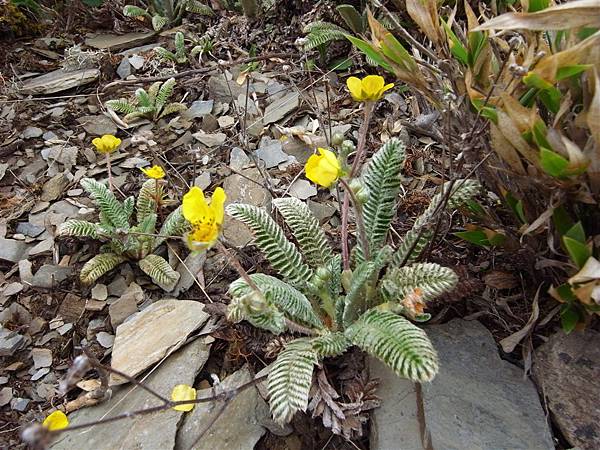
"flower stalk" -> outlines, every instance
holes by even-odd
[[[346,180],[340,177],[340,182],[344,188],[345,193],[344,200],[344,205],[346,200],[347,199],[351,199],[356,212],[356,222],[359,241],[362,248],[365,260],[369,260],[370,258],[369,246],[364,222],[362,212],[362,207],[361,203],[357,198],[354,192]],[[348,252],[347,221],[348,214],[346,214],[346,239],[342,242],[346,244],[346,254],[349,256]],[[348,267],[344,266],[344,269],[349,268],[349,257],[348,259]],[[342,231],[342,236],[344,233],[344,228]],[[349,211],[347,207],[345,211]]]
[[[364,119],[359,131],[358,145],[353,163],[350,172],[350,177],[355,176],[362,165],[362,161],[364,157],[366,145],[366,139],[375,104],[373,101],[366,101],[364,105]],[[350,265],[348,223],[349,218],[350,196],[352,191],[346,184],[344,198],[342,206],[342,255],[343,267],[345,270],[350,269]],[[360,205],[354,197],[353,202],[357,211],[357,227],[360,231],[359,220],[363,220],[359,209]],[[365,258],[369,260],[368,245],[364,249]]]

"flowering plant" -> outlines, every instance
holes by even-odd
[[[353,205],[359,242],[349,251],[347,234],[342,236],[342,255],[334,253],[318,221],[304,203],[295,198],[274,199],[272,203],[295,238],[295,244],[288,240],[284,231],[265,210],[251,205],[231,204],[226,208],[227,213],[248,225],[256,236],[255,243],[282,279],[260,273],[243,275],[228,288],[231,299],[227,312],[228,318],[235,322],[243,320],[276,334],[291,331],[305,335],[287,344],[272,366],[267,381],[271,412],[278,423],[289,422],[296,412],[307,410],[314,367],[323,358],[341,355],[352,346],[356,346],[387,364],[397,375],[419,382],[432,380],[438,369],[437,354],[425,333],[410,321],[426,321],[430,316],[423,310],[426,302],[453,288],[459,279],[451,269],[417,261],[432,238],[438,213],[446,208],[452,209],[469,200],[477,191],[479,183],[469,180],[445,184],[396,249],[386,243],[400,189],[400,178],[405,156],[403,143],[392,138],[374,154],[366,168],[360,166],[364,156],[368,119],[374,103],[391,85],[385,85],[382,77],[367,77],[362,80],[349,80],[348,85],[354,100],[364,102],[366,112],[352,166],[346,161],[351,146],[341,138],[337,152],[322,148],[305,163],[306,176],[320,186],[329,187],[338,182],[345,193],[342,209],[342,231],[347,228],[349,203]]]

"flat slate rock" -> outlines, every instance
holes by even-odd
[[[82,117],[75,119],[80,123],[87,133],[93,136],[112,135],[116,134],[118,130],[116,125],[109,117],[102,115],[87,115]]]
[[[277,122],[284,118],[284,117],[299,107],[300,94],[296,92],[292,92],[275,101],[266,107],[263,120],[265,125]]]
[[[185,341],[188,335],[204,324],[209,316],[203,309],[204,305],[198,301],[173,300],[161,300],[151,305],[122,324],[118,326],[114,343],[111,366],[116,369],[130,376],[136,376],[153,364],[157,362],[170,352],[180,347]],[[111,385],[121,384],[127,381],[113,374],[110,381]]]
[[[243,203],[261,207],[266,207],[270,204],[272,197],[268,190],[262,187],[264,181],[259,170],[255,168],[240,170],[240,174],[234,174],[226,178],[223,183],[223,188],[228,193],[227,204],[236,203]],[[226,215],[224,220],[223,231],[224,236],[232,245],[240,247],[248,244],[254,237],[247,226],[240,221]]]
[[[585,450],[600,449],[600,410],[597,405],[600,398],[600,332],[589,329],[582,332],[575,331],[567,335],[562,332],[557,333],[535,351],[533,373],[546,399],[554,421],[572,446]]]
[[[144,44],[154,37],[157,34],[153,32],[133,32],[120,35],[110,34],[101,34],[85,39],[85,45],[98,49],[104,49],[113,51],[126,49]]]
[[[260,396],[256,387],[251,387],[237,394],[229,403],[221,415],[199,441],[195,443],[202,431],[211,423],[221,406],[213,403],[203,403],[196,405],[194,409],[186,415],[177,436],[176,450],[253,450],[255,445],[266,431],[261,424],[270,420],[270,414],[267,404]],[[228,377],[222,383],[222,389],[232,389],[252,380],[252,376],[246,366]],[[212,389],[207,389],[198,392],[198,398],[214,395]]]
[[[63,434],[51,448],[57,450],[87,449],[102,450],[128,449],[145,450],[165,450],[174,449],[178,424],[184,412],[168,409],[151,414],[138,416],[114,422],[110,424]],[[178,384],[193,384],[197,374],[208,358],[210,348],[202,339],[198,339],[172,355],[143,381],[155,391],[168,398],[173,387]],[[97,406],[82,409],[69,415],[70,425],[75,425],[158,405],[162,403],[146,391],[134,386],[113,388],[112,398]]]
[[[536,389],[531,381],[523,379],[523,370],[501,359],[492,336],[484,326],[477,322],[457,319],[443,325],[424,327],[438,352],[440,360],[440,371],[432,383],[422,384],[423,407],[426,427],[430,435],[431,447],[437,450],[462,450],[466,449],[489,450],[551,450],[555,448]],[[383,399],[382,406],[374,412],[371,441],[371,450],[422,450],[427,447],[427,435],[422,441],[421,436],[415,383],[396,377],[390,369],[377,361],[372,361],[371,375],[382,380],[378,394]]]
[[[0,260],[16,263],[27,256],[30,246],[23,241],[19,241],[12,239],[0,238]]]
[[[101,70],[93,68],[94,69],[84,69],[72,71],[66,71],[61,69],[27,80],[23,85],[21,89],[21,93],[34,95],[41,94],[47,94],[59,92],[67,90],[93,82],[99,78]]]

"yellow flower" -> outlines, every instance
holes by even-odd
[[[112,135],[104,135],[100,138],[96,138],[92,140],[92,144],[96,147],[97,151],[104,154],[112,153],[119,147],[121,143],[121,139],[118,138]]]
[[[214,192],[210,204],[208,204],[201,189],[194,186],[184,195],[183,199],[182,210],[184,218],[191,224],[192,230],[186,235],[188,246],[192,251],[198,251],[208,249],[215,243],[219,236],[224,217],[224,204],[226,199],[226,195],[223,189],[219,187]]]
[[[148,177],[152,179],[161,179],[165,177],[165,172],[161,166],[155,165],[147,169],[145,168],[140,168],[141,171]]]
[[[46,417],[42,424],[46,428],[50,431],[55,431],[63,429],[69,426],[69,422],[67,417],[62,411],[58,410],[52,413]]]
[[[339,178],[342,173],[341,166],[335,154],[327,149],[318,148],[319,155],[314,154],[310,156],[305,166],[306,175],[311,181],[324,187],[329,187]]]
[[[171,394],[171,400],[175,402],[182,401],[186,401],[195,400],[197,396],[196,393],[196,389],[186,384],[179,384],[174,387]],[[191,403],[189,404],[185,404],[174,406],[172,409],[179,411],[189,412],[194,408],[195,404]]]
[[[384,92],[392,88],[395,84],[391,83],[386,85],[383,77],[376,75],[369,75],[362,79],[362,80],[356,77],[351,77],[347,79],[347,86],[354,100],[359,102],[364,101],[375,101],[380,99]]]

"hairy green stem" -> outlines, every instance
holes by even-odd
[[[112,193],[114,190],[113,185],[112,174],[110,157],[110,153],[108,151],[106,154],[106,160],[108,175],[108,179],[109,189]]]
[[[362,213],[362,206],[356,197],[350,186],[348,185],[347,181],[340,177],[340,182],[344,188],[347,197],[351,199],[355,210],[356,222],[358,233],[359,240],[362,248],[365,260],[369,260],[370,258],[369,245]]]
[[[374,102],[366,102],[364,106],[364,120],[359,131],[359,137],[357,149],[355,157],[350,173],[350,177],[354,176],[360,168],[362,160],[364,156],[366,144],[366,137],[368,132],[368,128],[374,108]],[[344,270],[350,270],[350,261],[348,237],[348,219],[350,203],[350,195],[351,189],[347,188],[344,197],[342,209],[342,257]],[[357,226],[359,221],[358,216],[362,221],[362,216],[357,209]],[[368,248],[367,246],[365,256],[367,260]],[[354,202],[356,206],[359,202]]]

